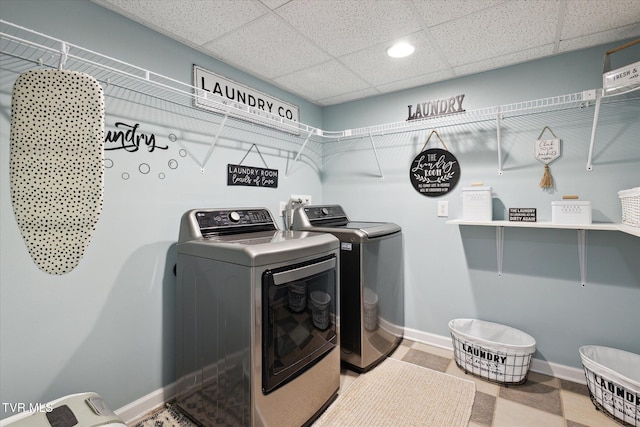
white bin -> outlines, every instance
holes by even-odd
[[[634,427],[640,427],[640,355],[608,347],[589,345],[581,347],[579,351],[584,370],[591,399],[597,409],[603,410],[618,421]]]
[[[490,221],[493,219],[492,210],[492,200],[491,187],[485,186],[473,186],[471,187],[464,187],[462,193],[462,219],[466,221]]]
[[[489,381],[504,384],[522,384],[526,382],[532,356],[536,348],[536,342],[534,338],[523,332],[511,327],[495,323],[474,319],[455,319],[448,322],[453,344],[456,364],[467,373],[471,373]]]

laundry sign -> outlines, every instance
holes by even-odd
[[[227,186],[245,186],[262,187],[277,188],[278,184],[278,170],[256,167],[245,166],[232,164],[228,164],[227,178]]]
[[[199,91],[194,103],[195,107],[219,112],[220,108],[214,103],[208,102],[207,99],[215,100],[223,104],[244,110],[253,114],[279,121],[282,119],[299,122],[299,110],[297,106],[290,104],[252,88],[245,86],[234,81],[198,66],[194,64],[193,69],[194,85]]]

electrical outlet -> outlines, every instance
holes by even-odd
[[[278,214],[281,218],[283,216],[283,212],[286,208],[286,206],[287,202],[281,201],[279,203],[279,210]]]
[[[437,208],[437,216],[440,217],[448,217],[448,201],[444,200],[446,201],[438,201]]]
[[[298,199],[302,200],[303,204],[306,205],[311,205],[311,196],[309,195],[291,195],[291,199],[298,200]]]

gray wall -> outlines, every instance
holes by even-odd
[[[375,136],[385,180],[380,180],[368,139],[310,145],[288,179],[283,178],[302,142],[276,132],[248,129],[239,123],[226,128],[203,174],[192,157],[179,157],[181,147],[202,160],[218,127],[219,117],[189,113],[182,107],[108,88],[106,124],[110,130],[118,120],[134,122],[171,147],[167,152],[107,152],[114,166],[106,169],[104,209],[91,242],[78,268],[64,276],[42,274],[31,260],[14,221],[9,191],[9,134],[11,89],[17,74],[2,66],[0,73],[0,280],[0,401],[5,402],[41,402],[86,389],[100,392],[113,408],[119,407],[174,381],[174,349],[175,245],[181,213],[193,207],[265,206],[275,213],[290,194],[310,194],[317,203],[341,203],[353,219],[397,222],[405,230],[406,324],[412,330],[446,336],[448,320],[458,317],[478,317],[519,327],[538,339],[537,358],[578,368],[577,347],[589,343],[609,345],[640,353],[639,319],[640,283],[640,239],[617,232],[589,231],[587,285],[580,286],[575,230],[506,229],[503,277],[496,276],[495,229],[445,225],[445,219],[436,217],[436,201],[415,193],[408,180],[408,167],[431,130]],[[599,87],[603,47],[430,86],[324,109],[290,95],[84,0],[52,1],[0,0],[1,18],[188,83],[195,63],[300,106],[302,122],[330,131],[405,120],[408,104],[464,93],[466,110],[574,92]],[[603,107],[592,173],[585,170],[593,107],[505,120],[503,127],[504,175],[498,176],[494,123],[466,124],[438,130],[462,166],[462,179],[455,191],[441,198],[450,202],[450,219],[461,215],[460,188],[478,180],[494,187],[496,216],[502,215],[505,207],[537,207],[540,220],[550,219],[550,203],[565,194],[577,194],[593,203],[595,221],[620,221],[618,190],[640,185],[639,113],[637,103]],[[226,187],[226,163],[238,163],[253,143],[257,143],[269,167],[281,171],[278,189]],[[533,157],[533,142],[546,124],[563,140],[563,155],[550,166],[557,186],[549,193],[538,188],[543,168]],[[244,164],[263,166],[254,150]],[[180,160],[178,169],[167,169],[168,155]],[[153,172],[144,176],[137,171],[141,163],[149,164]],[[172,132],[179,137],[175,145],[167,139]]]

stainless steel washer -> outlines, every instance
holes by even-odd
[[[205,426],[302,426],[314,420],[336,396],[340,381],[339,323],[335,314],[339,308],[338,295],[339,284],[338,239],[331,235],[301,231],[280,231],[269,210],[263,208],[237,209],[200,209],[187,211],[182,217],[177,254],[177,387],[176,406],[194,420]]]
[[[404,334],[404,303],[403,248],[401,227],[393,223],[375,222],[351,222],[340,205],[325,205],[323,206],[304,206],[296,208],[292,215],[292,229],[328,233],[338,237],[341,243],[340,256],[340,288],[341,360],[347,367],[360,372],[371,369],[393,351],[399,344]]]

